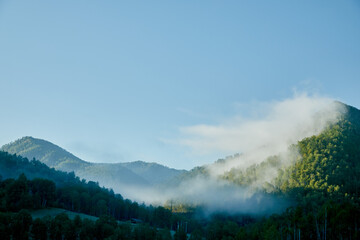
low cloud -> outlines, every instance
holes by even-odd
[[[243,167],[263,161],[266,157],[283,152],[286,152],[289,145],[297,143],[300,140],[310,136],[319,134],[327,126],[332,123],[336,122],[344,111],[343,107],[340,104],[329,98],[310,96],[306,94],[297,95],[290,99],[261,104],[260,113],[256,114],[263,117],[251,119],[238,115],[217,125],[209,125],[203,124],[180,128],[183,136],[177,143],[184,145],[192,149],[196,153],[201,154],[224,153],[224,155],[230,153],[241,153],[246,154],[246,157],[239,158],[237,164]]]
[[[178,186],[169,188],[128,186],[117,186],[114,190],[122,193],[124,197],[129,198],[138,202],[155,205],[174,204],[175,207],[178,204],[192,206],[201,206],[204,214],[209,215],[216,212],[223,212],[229,214],[236,214],[240,213],[247,214],[266,214],[280,212],[290,205],[283,199],[257,192],[251,188],[238,186],[230,182],[212,177],[197,176],[196,178],[183,181]]]
[[[185,180],[175,187],[165,189],[151,188],[144,189],[140,188],[123,189],[119,192],[126,192],[127,197],[142,202],[163,204],[171,199],[177,202],[187,203],[191,205],[203,205],[209,212],[218,211],[225,211],[231,213],[268,213],[281,211],[288,205],[282,200],[267,196],[256,192],[256,188],[261,187],[265,182],[270,183],[277,175],[277,167],[268,167],[252,186],[242,187],[227,181],[219,177],[233,168],[245,169],[254,164],[259,164],[271,156],[277,155],[281,162],[281,167],[291,165],[299,155],[296,148],[289,148],[289,146],[304,138],[318,134],[331,124],[336,122],[345,111],[343,105],[336,102],[331,99],[303,94],[286,100],[262,104],[261,111],[257,116],[263,116],[252,119],[248,119],[241,116],[236,116],[217,125],[196,125],[182,128],[183,138],[177,142],[183,145],[190,147],[193,151],[204,154],[215,152],[223,152],[242,153],[217,163],[205,166],[210,175],[200,176]]]

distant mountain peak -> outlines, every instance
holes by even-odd
[[[154,162],[135,161],[133,162],[128,162],[122,163],[123,166],[129,169],[135,173],[141,176],[145,179],[152,184],[158,184],[171,179],[187,171],[183,170],[179,170],[171,168],[168,167]]]
[[[135,165],[142,166],[156,166],[163,167],[169,169],[179,170],[181,171],[183,170],[179,169],[172,168],[163,164],[162,164],[155,162],[150,162],[139,160],[135,160],[137,161],[128,162],[124,162],[121,164],[128,165],[132,165],[137,166]]]
[[[1,150],[8,152],[12,154],[16,154],[20,155],[29,159],[35,158],[51,167],[68,172],[77,170],[77,168],[81,167],[88,164],[88,163],[75,156],[69,152],[62,148],[48,141],[41,139],[35,138],[31,136],[25,136],[15,141],[5,145],[1,147]]]
[[[0,148],[2,150],[14,154],[20,155],[29,159],[36,159],[55,169],[69,172],[74,171],[76,175],[87,180],[96,181],[107,187],[118,188],[125,185],[132,186],[143,186],[154,185],[168,180],[184,172],[184,170],[180,170],[172,169],[154,162],[151,163],[138,160],[134,162],[120,163],[92,163],[84,161],[70,153],[64,149],[48,141],[29,136],[25,136]]]

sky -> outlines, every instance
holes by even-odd
[[[188,137],[185,130],[198,126],[220,126],[236,118],[250,119],[257,118],[263,114],[260,106],[292,100],[298,96],[329,98],[360,108],[360,1],[354,1],[138,1],[21,1],[0,0],[0,146],[25,136],[31,136],[51,141],[86,161],[97,162],[124,162],[140,160],[159,163],[174,168],[189,169],[235,153],[233,149],[224,150],[202,151],[183,143]]]

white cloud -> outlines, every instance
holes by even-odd
[[[345,110],[342,105],[328,98],[302,94],[286,100],[260,104],[261,113],[256,114],[256,119],[248,118],[238,115],[217,125],[203,125],[190,126],[182,128],[183,138],[177,142],[183,145],[188,146],[196,152],[209,155],[213,152],[224,152],[243,153],[223,162],[210,165],[206,168],[211,172],[209,177],[200,176],[185,180],[176,187],[156,189],[157,188],[141,189],[131,188],[126,190],[128,197],[150,203],[157,203],[162,204],[166,201],[172,199],[191,204],[200,204],[207,208],[209,212],[216,211],[223,211],[249,213],[260,213],[281,211],[286,205],[285,201],[254,192],[257,187],[261,187],[266,182],[270,183],[277,175],[278,167],[269,167],[257,181],[248,187],[242,187],[222,179],[218,177],[234,167],[243,168],[262,162],[269,156],[278,155],[283,167],[290,164],[298,157],[297,148],[289,150],[289,146],[306,137],[318,134],[331,123],[335,123]]]
[[[217,125],[208,125],[204,124],[185,127],[181,128],[182,138],[177,142],[191,148],[195,153],[202,154],[210,154],[218,152],[226,154],[231,153],[243,153],[247,154],[247,159],[242,158],[242,165],[245,161],[250,164],[263,161],[266,157],[286,151],[289,145],[293,144],[302,139],[319,133],[330,123],[336,122],[343,110],[340,105],[329,98],[301,94],[297,95],[290,99],[263,104],[259,108],[262,112],[256,115],[263,117],[254,119],[246,118],[240,115],[235,116]]]

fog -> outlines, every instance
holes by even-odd
[[[238,158],[219,169],[214,170],[220,174],[234,167],[245,167],[263,161],[266,157],[287,151],[288,147],[300,140],[310,136],[319,134],[326,127],[330,124],[336,122],[341,115],[345,110],[342,105],[329,98],[310,96],[302,94],[289,99],[269,103],[257,104],[259,113],[254,109],[255,115],[260,115],[261,117],[247,119],[239,115],[227,120],[217,125],[198,125],[181,128],[185,136],[180,141],[180,143],[190,148],[195,152],[204,154],[214,152],[235,153],[242,153],[241,158]]]
[[[120,192],[125,198],[129,198],[140,203],[150,204],[156,206],[160,205],[175,206],[179,204],[191,207],[200,206],[204,214],[209,215],[213,213],[220,212],[230,214],[267,214],[280,212],[290,205],[283,199],[257,192],[251,188],[244,188],[224,180],[218,179],[214,177],[207,177],[199,176],[194,179],[186,180],[176,187],[168,188],[160,187],[118,186],[114,188],[114,192]]]
[[[217,125],[209,125],[203,124],[181,128],[182,136],[177,143],[187,146],[195,152],[205,154],[213,152],[226,152],[241,153],[223,161],[205,166],[210,175],[200,176],[183,181],[175,187],[149,188],[138,188],[134,186],[129,188],[125,186],[113,189],[124,194],[125,197],[150,204],[163,204],[167,201],[172,200],[193,205],[203,205],[209,212],[224,211],[231,213],[260,213],[281,211],[287,204],[282,200],[256,193],[256,188],[261,186],[266,182],[270,183],[277,175],[277,168],[270,168],[253,184],[257,186],[242,187],[218,178],[233,168],[245,169],[251,165],[263,162],[267,157],[275,155],[279,156],[281,160],[281,166],[291,165],[299,156],[296,147],[288,147],[307,137],[318,134],[331,124],[336,122],[345,111],[343,105],[327,98],[302,94],[282,101],[261,104],[260,113],[255,114],[260,117],[248,119],[238,115]]]

